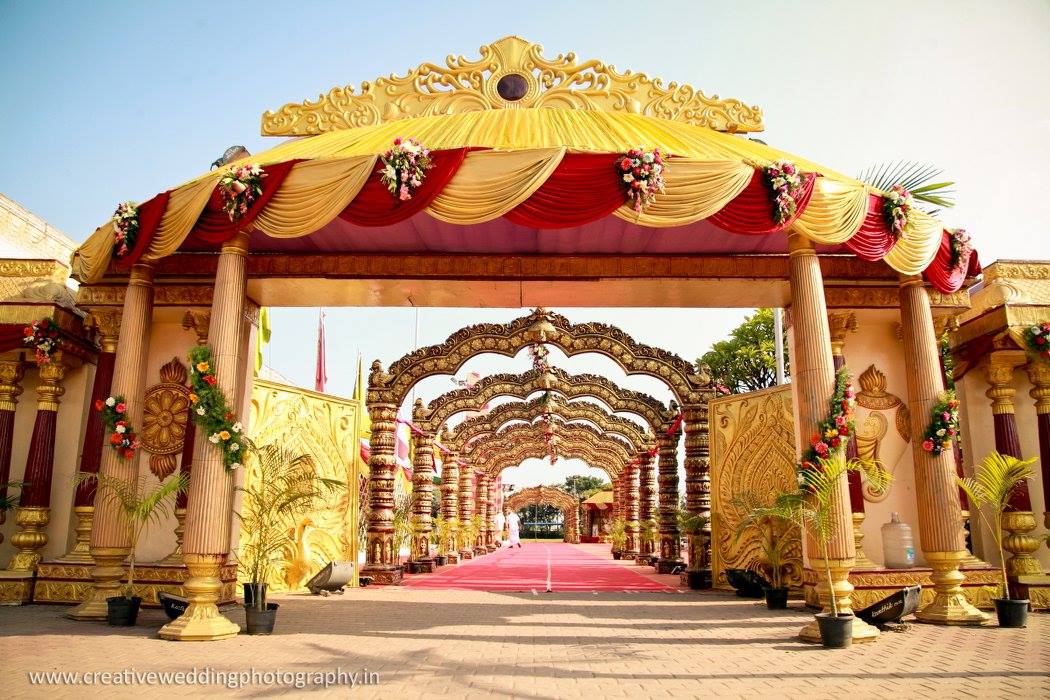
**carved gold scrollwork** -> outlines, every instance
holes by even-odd
[[[510,426],[498,432],[475,441],[464,455],[464,460],[493,476],[497,475],[504,469],[519,465],[525,458],[544,458],[547,454],[547,444],[541,426],[520,424]],[[585,460],[593,467],[603,469],[614,479],[633,455],[629,445],[586,424],[573,424],[559,428],[558,435],[560,442],[558,449],[560,456]]]
[[[143,424],[139,436],[143,449],[150,453],[149,469],[162,481],[173,473],[177,464],[176,455],[182,451],[188,421],[189,391],[185,385],[188,377],[186,367],[175,357],[160,369],[161,382],[150,387],[145,394],[143,404]]]

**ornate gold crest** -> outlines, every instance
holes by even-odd
[[[143,426],[139,436],[143,449],[150,453],[150,470],[162,481],[174,472],[177,462],[176,455],[182,451],[188,422],[189,391],[185,385],[188,376],[185,366],[175,357],[160,369],[161,382],[149,388],[144,396]]]

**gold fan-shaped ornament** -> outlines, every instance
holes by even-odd
[[[161,382],[149,388],[144,396],[143,426],[138,436],[143,448],[150,453],[150,469],[161,481],[174,473],[177,462],[176,455],[182,451],[188,423],[189,391],[185,385],[188,376],[186,368],[176,357],[161,368],[160,373]]]

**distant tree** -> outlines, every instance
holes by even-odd
[[[610,486],[609,482],[599,477],[579,475],[574,475],[566,478],[564,484],[557,487],[577,497],[582,501],[594,494]]]
[[[698,364],[706,364],[711,368],[712,379],[732,393],[752,391],[774,386],[776,381],[776,362],[773,309],[766,308],[757,310],[732,331],[728,339],[714,343],[711,349],[699,358]],[[788,350],[784,342],[785,374],[788,369]]]

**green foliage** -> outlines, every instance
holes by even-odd
[[[684,508],[680,508],[677,515],[679,531],[689,539],[690,548],[688,561],[689,569],[695,571],[700,569],[706,558],[705,546],[707,534],[704,529],[709,525],[710,519],[702,514],[689,512]]]
[[[900,185],[910,192],[914,200],[933,205],[934,209],[928,209],[927,214],[936,214],[939,208],[950,208],[954,206],[954,192],[951,188],[956,183],[949,181],[935,181],[943,174],[942,170],[928,164],[910,161],[900,161],[873,165],[862,172],[857,179],[886,193],[895,185]]]
[[[238,469],[243,463],[246,441],[241,432],[241,427],[228,403],[225,394],[218,385],[210,347],[196,345],[189,351],[191,392],[190,397],[192,408],[190,414],[196,424],[202,428],[202,432],[211,443],[217,445],[222,452],[226,470]]]
[[[626,546],[627,539],[626,528],[626,521],[623,517],[613,519],[610,525],[609,535],[613,551],[622,551]]]
[[[697,363],[710,366],[713,381],[721,384],[734,393],[763,389],[776,385],[776,359],[773,309],[766,308],[757,310],[732,331],[728,339],[714,343],[711,350],[703,354]],[[784,346],[785,374],[789,367],[786,341]]]
[[[452,538],[452,523],[445,519],[441,512],[433,517],[433,530],[437,543],[437,551],[443,554],[446,550],[445,544]]]
[[[412,510],[413,499],[405,498],[395,502],[392,518],[393,532],[393,543],[394,555],[400,560],[400,550],[409,545],[415,530],[413,525]]]
[[[7,493],[9,489],[21,489],[25,487],[26,482],[11,482],[0,484],[0,507],[0,512],[6,511],[16,506],[18,502],[19,498],[18,494]]]
[[[297,518],[310,510],[317,501],[326,497],[344,482],[318,477],[313,457],[305,454],[291,455],[279,442],[257,447],[244,438],[253,478],[247,480],[249,487],[237,487],[243,495],[240,511],[235,513],[241,522],[244,535],[241,542],[240,561],[246,567],[251,583],[262,583],[266,581],[275,562],[284,548],[291,544]],[[266,601],[260,601],[262,607]]]
[[[481,528],[481,517],[475,515],[471,519],[459,522],[459,543],[460,549],[473,549]]]
[[[134,482],[127,482],[106,474],[78,472],[73,479],[76,486],[94,480],[97,485],[96,498],[113,502],[127,520],[131,528],[128,577],[124,592],[125,597],[132,598],[137,546],[142,534],[150,525],[158,522],[169,513],[168,509],[177,495],[184,492],[188,486],[188,475],[180,473],[174,475],[166,481],[151,487],[152,477],[144,475]]]
[[[765,504],[752,493],[745,493],[733,499],[733,504],[747,514],[739,523],[734,534],[734,542],[749,530],[755,533],[767,564],[768,577],[773,588],[782,588],[785,562],[792,535],[797,532],[798,526],[790,509],[786,509],[775,503]]]
[[[1003,548],[1003,530],[1001,517],[1008,505],[1011,494],[1022,481],[1034,475],[1030,466],[1036,459],[1022,460],[993,451],[976,467],[974,476],[957,479],[958,486],[966,493],[972,510],[976,510],[995,540],[999,552],[1003,578],[1003,598],[1009,597],[1007,582],[1007,573]]]
[[[582,501],[596,493],[610,486],[608,481],[599,477],[582,475],[574,475],[566,478],[564,484],[557,487],[577,497]]]

